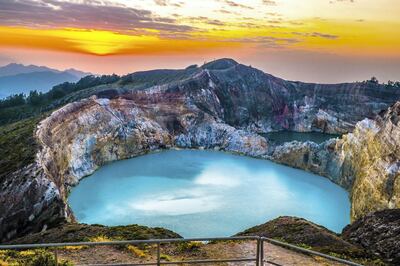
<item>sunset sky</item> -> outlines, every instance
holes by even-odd
[[[159,68],[181,68],[194,63],[200,64],[221,57],[231,57],[244,64],[251,65],[267,72],[287,79],[320,82],[334,82],[364,80],[374,75],[382,81],[400,80],[400,0],[201,0],[116,0],[112,1],[90,0],[75,1],[41,0],[0,0],[0,66],[12,62],[42,65],[62,69],[71,67],[95,73],[114,73],[123,74],[140,70]]]

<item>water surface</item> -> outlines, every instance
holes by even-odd
[[[171,150],[112,163],[101,168],[91,176],[82,180],[78,186],[73,188],[69,197],[69,202],[79,222],[91,224],[117,225],[136,224],[168,228],[186,237],[204,237],[229,236],[282,215],[291,215],[305,218],[339,233],[349,221],[349,204],[348,195],[346,191],[322,177],[267,161],[219,152],[186,150],[179,151]]]
[[[303,142],[307,141],[311,141],[319,144],[323,142],[332,138],[337,138],[341,136],[339,135],[322,133],[318,132],[302,132],[284,131],[281,131],[277,132],[272,132],[260,135],[266,136],[269,140],[278,145],[280,145],[286,142],[297,141]]]

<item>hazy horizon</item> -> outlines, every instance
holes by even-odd
[[[306,70],[296,71],[294,65],[291,73],[286,69],[284,65],[277,65],[276,67],[277,71],[270,71],[262,67],[262,63],[258,65],[257,64],[249,64],[235,58],[230,58],[241,64],[249,65],[274,76],[288,80],[315,83],[335,83],[358,82],[370,79],[372,77],[377,77],[380,82],[384,83],[390,80],[395,81],[400,79],[390,78],[382,79],[382,76],[374,74],[372,67],[369,67],[370,71],[370,75],[364,74],[360,70],[358,75],[352,74],[345,75],[347,69],[338,69],[342,74],[340,77],[336,76],[332,76],[328,73],[322,75],[316,76],[313,71]],[[191,65],[196,64],[200,66],[208,62],[215,60],[230,57],[222,57],[220,58],[214,58],[207,60],[188,61],[186,64],[185,59],[178,63],[155,64],[153,68],[151,63],[146,64],[144,68],[138,68],[134,67],[131,69],[126,69],[120,72],[114,71],[100,72],[94,72],[89,69],[77,67],[73,65],[67,65],[60,68],[56,65],[43,65],[26,62],[8,62],[4,64],[0,64],[0,68],[13,63],[25,65],[26,66],[33,65],[41,67],[46,67],[61,71],[72,69],[84,72],[89,72],[95,75],[112,75],[110,74],[124,75],[136,72],[153,70],[158,69],[183,69]],[[295,78],[298,76],[302,76],[304,78]],[[367,65],[365,69],[369,69]],[[319,68],[316,65],[315,68]],[[297,72],[300,75],[296,75]],[[383,76],[389,76],[388,74]]]

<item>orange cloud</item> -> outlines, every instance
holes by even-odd
[[[155,29],[142,29],[140,33],[127,31],[119,32],[108,30],[71,28],[55,29],[43,29],[22,27],[0,26],[0,33],[2,37],[0,47],[17,47],[97,55],[155,55],[175,53],[179,54],[237,49],[262,52],[271,49],[283,49],[323,52],[345,55],[373,57],[375,56],[400,57],[400,24],[385,22],[365,22],[338,20],[323,20],[316,18],[303,20],[298,24],[292,24],[288,21],[282,21],[280,27],[273,27],[263,24],[263,20],[253,20],[252,27],[235,22],[226,23],[219,28],[200,29],[199,25],[183,35],[176,33],[168,33]]]
[[[80,53],[99,55],[105,55],[128,54],[134,55],[155,54],[170,53],[193,52],[197,51],[230,47],[231,48],[240,47],[241,43],[231,42],[223,42],[214,40],[170,39],[163,39],[155,35],[129,35],[101,30],[71,29],[34,29],[15,27],[8,27],[0,26],[0,35],[4,36],[0,45],[6,47],[18,47]]]
[[[178,6],[171,6],[169,1],[160,1],[151,6],[143,4],[119,4],[115,1],[87,1],[28,0],[24,1],[5,1],[0,7],[0,33],[2,37],[0,47],[18,47],[98,55],[154,55],[174,53],[195,53],[201,51],[213,51],[239,49],[263,53],[272,49],[285,49],[331,53],[344,55],[400,57],[400,23],[394,11],[399,5],[396,0],[387,0],[385,4],[370,0],[362,1],[335,1],[334,6],[327,1],[311,0],[305,5],[293,0],[269,1],[236,0],[232,1],[221,0],[184,1]]]
[[[395,57],[400,57],[400,23],[392,22],[383,22],[365,21],[361,22],[352,20],[331,20],[312,19],[304,21],[304,26],[297,30],[302,34],[309,35],[303,42],[296,44],[297,47],[307,50],[312,51],[329,52],[344,55],[361,56],[372,57],[376,56]],[[315,29],[320,32],[329,33],[328,38],[318,38],[313,38],[312,34]],[[333,38],[329,38],[330,34]]]

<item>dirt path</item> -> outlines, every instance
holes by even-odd
[[[329,261],[322,258],[310,256],[295,252],[291,250],[287,249],[268,243],[264,243],[264,258],[267,262],[263,265],[267,266],[272,265],[296,265],[300,266],[307,265],[344,265],[342,264]],[[237,245],[236,249],[237,254],[248,254],[245,256],[250,256],[254,254],[254,250],[256,249],[256,244],[253,242],[245,242]],[[254,265],[254,263],[245,263],[239,264],[231,263],[227,265],[235,265],[247,266]]]
[[[103,246],[93,247],[85,247],[81,249],[64,249],[59,251],[59,258],[67,260],[74,263],[74,265],[131,263],[147,263],[156,261],[156,246],[144,246],[128,249],[124,246],[118,247]],[[196,243],[195,248],[189,246],[169,245],[162,247],[161,256],[163,260],[170,261],[201,259],[219,259],[226,258],[255,257],[256,244],[255,241],[248,241],[234,242],[231,241],[227,242],[223,242],[206,244]],[[283,265],[287,266],[294,265],[319,265],[323,266],[334,265],[344,265],[313,256],[309,256],[286,249],[269,243],[264,243],[264,257],[267,262],[263,265]],[[255,265],[253,262],[245,262],[241,263],[231,263],[197,264],[198,265],[208,265],[246,266]]]

